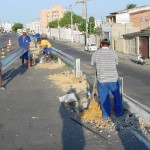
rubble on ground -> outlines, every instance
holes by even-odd
[[[87,96],[87,82],[85,78],[85,77],[76,78],[75,76],[75,72],[70,70],[55,74],[51,74],[49,75],[49,79],[53,81],[53,83],[57,85],[60,89],[67,93],[69,90],[74,89],[73,91],[77,93],[74,95],[78,95],[79,99],[75,102],[76,104],[70,107],[77,110],[79,114],[80,119],[86,123],[88,123],[92,124],[95,128],[100,128],[99,132],[101,133],[103,129],[105,129],[110,132],[116,132],[116,134],[121,131],[131,131],[135,130],[141,132],[145,135],[149,136],[150,138],[150,127],[144,123],[144,121],[138,116],[127,111],[124,112],[124,115],[118,118],[114,116],[114,112],[112,112],[112,114],[109,120],[107,121],[103,121],[102,117],[102,113],[99,104],[96,100],[93,100],[89,101],[89,97],[85,97]],[[40,64],[38,67],[46,68],[51,69],[57,69],[55,68],[60,67],[65,64],[59,64],[55,63],[50,65],[48,64]],[[85,93],[85,96],[79,94],[84,93]],[[70,109],[71,111],[72,113],[72,109]]]

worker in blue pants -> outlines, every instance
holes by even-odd
[[[28,63],[28,69],[30,66],[30,51],[29,51],[31,39],[29,38],[31,37],[26,34],[26,30],[24,29],[23,28],[23,33],[18,39],[19,44],[20,48],[24,48],[22,49],[27,50],[21,57],[22,61],[22,66],[24,69],[24,59],[26,59]]]
[[[100,104],[102,111],[102,115],[103,119],[107,119],[110,117],[111,113],[111,105],[109,96],[110,92],[113,96],[114,98],[114,109],[115,115],[116,117],[120,117],[122,115],[123,111],[122,100],[120,92],[120,88],[119,81],[118,82],[119,76],[116,67],[116,66],[118,63],[118,56],[115,50],[109,48],[110,44],[110,41],[107,39],[103,39],[101,42],[100,49],[99,49],[93,53],[91,60],[91,65],[96,65],[97,76],[97,80],[98,94]]]
[[[100,101],[102,112],[102,116],[104,119],[108,119],[110,117],[111,113],[111,105],[109,96],[110,92],[111,90],[111,92],[114,97],[114,109],[115,115],[116,117],[120,117],[122,114],[122,102],[120,92],[119,86],[119,82],[117,80],[117,82],[101,83],[98,82],[98,93]]]

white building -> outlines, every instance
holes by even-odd
[[[95,28],[103,26],[102,25],[103,21],[101,20],[95,20]]]
[[[29,23],[26,25],[26,27],[30,32],[34,34],[35,33],[40,33],[40,22],[38,21],[33,21]]]
[[[2,22],[0,25],[1,31],[6,32],[10,32],[12,29],[12,24],[10,22],[6,21]]]

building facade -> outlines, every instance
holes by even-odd
[[[33,34],[36,33],[40,33],[41,32],[40,25],[40,21],[31,21],[33,22],[29,22],[26,26],[27,30],[31,33]]]
[[[55,5],[53,6],[49,9],[42,9],[40,13],[40,21],[41,31],[43,28],[43,30],[48,27],[48,23],[53,21],[58,20],[59,21],[63,16],[66,11],[65,9],[58,5]]]
[[[124,53],[133,55],[137,55],[137,47],[134,46],[134,43],[136,43],[137,39],[132,40],[130,44],[130,46],[126,43],[130,43],[128,41],[124,39],[123,35],[132,33],[141,31],[144,28],[148,27],[150,23],[150,6],[139,6],[141,7],[137,7],[130,9],[126,9],[124,10],[111,13],[106,18],[109,24],[110,22],[111,26],[111,35],[110,35],[112,42],[112,47],[118,51]]]
[[[1,23],[0,26],[0,32],[8,32],[12,31],[12,26],[14,26],[10,23],[11,22],[5,21]]]

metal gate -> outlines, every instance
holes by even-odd
[[[149,58],[149,47],[148,49],[149,45],[149,38],[145,36],[146,37],[142,36],[144,37],[139,37],[139,51],[142,56],[143,57],[145,58]]]

